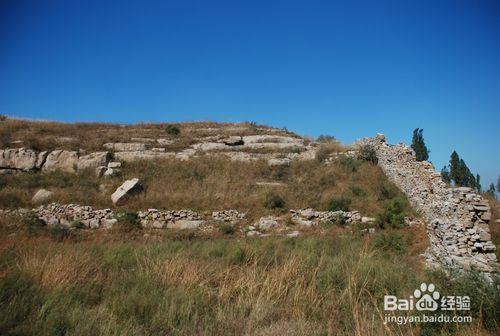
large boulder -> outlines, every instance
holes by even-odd
[[[45,189],[39,189],[35,194],[32,199],[32,203],[37,204],[44,203],[51,199],[53,195],[53,192],[50,191]]]
[[[108,152],[95,152],[90,154],[82,156],[79,157],[77,165],[77,170],[81,170],[89,168],[96,168],[100,166],[106,166],[111,159],[112,155]]]
[[[75,151],[59,150],[55,150],[49,153],[43,166],[42,171],[49,172],[59,170],[67,172],[74,173],[77,171],[78,161],[79,163],[78,153]]]
[[[11,149],[6,149],[0,150],[0,168],[7,169],[14,169],[18,170],[29,171],[35,169],[37,162],[38,158],[38,154],[34,150],[23,148],[15,148]]]
[[[124,182],[111,196],[111,200],[115,205],[119,205],[121,203],[129,196],[142,190],[142,187],[138,178],[134,178]]]

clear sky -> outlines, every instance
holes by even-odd
[[[500,172],[500,2],[496,0],[340,1],[189,1],[89,1],[16,1],[0,0],[0,113],[18,117],[72,121],[110,121],[114,122],[211,120],[218,121],[254,121],[280,127],[284,126],[302,135],[332,134],[347,144],[362,136],[372,136],[378,132],[385,133],[390,142],[409,142],[413,128],[422,127],[432,160],[439,170],[447,161],[452,150],[456,149],[472,170],[482,175],[483,183],[495,181]]]

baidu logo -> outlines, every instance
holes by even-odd
[[[467,296],[441,296],[437,290],[435,285],[431,283],[422,283],[413,293],[408,299],[400,299],[393,295],[384,295],[384,310],[389,311],[393,311],[397,310],[404,311],[414,310],[421,311],[428,311],[433,312],[439,309],[444,310],[470,310],[470,298]]]

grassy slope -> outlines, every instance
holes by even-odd
[[[381,232],[374,236],[361,236],[335,226],[324,235],[306,236],[295,239],[274,237],[241,240],[225,238],[199,237],[193,240],[191,235],[172,236],[172,232],[150,232],[145,237],[141,232],[124,235],[116,232],[87,235],[83,232],[73,234],[61,242],[44,232],[29,235],[18,230],[14,237],[3,230],[0,243],[0,334],[9,335],[216,335],[409,335],[441,333],[476,334],[493,335],[497,327],[499,302],[498,294],[473,282],[456,279],[452,282],[437,274],[423,274],[418,254],[424,250],[425,233],[423,227]],[[382,297],[388,293],[407,297],[422,280],[434,282],[442,293],[472,295],[475,319],[472,325],[425,325],[389,326],[383,325]]]
[[[269,211],[264,206],[264,200],[267,194],[274,193],[281,196],[285,201],[285,207],[289,209],[308,207],[319,209],[327,209],[331,198],[344,196],[352,200],[351,207],[367,215],[373,215],[380,211],[389,200],[397,196],[402,197],[401,192],[387,180],[380,168],[369,163],[355,160],[340,160],[334,164],[325,165],[313,160],[309,162],[295,162],[289,167],[269,167],[265,161],[245,163],[233,162],[220,158],[203,157],[185,162],[173,159],[130,163],[124,167],[122,175],[108,179],[98,179],[90,172],[77,175],[60,173],[42,174],[37,173],[0,176],[0,207],[16,206],[30,206],[30,199],[38,188],[47,188],[55,192],[54,200],[64,203],[77,203],[105,208],[113,206],[109,196],[126,178],[139,177],[146,187],[146,192],[131,199],[121,208],[138,209],[156,208],[163,209],[190,208],[201,211],[227,209],[231,208],[250,212],[250,215],[261,215]],[[282,186],[258,186],[256,182],[281,182]],[[98,187],[101,183],[106,186],[107,192],[101,192]]]
[[[65,232],[44,229],[32,230],[9,229],[0,221],[0,334],[11,335],[191,335],[195,334],[218,335],[242,334],[255,335],[409,335],[426,334],[497,335],[500,307],[498,292],[484,287],[477,281],[452,277],[453,281],[440,275],[423,273],[420,255],[425,249],[425,227],[382,231],[373,236],[361,236],[346,228],[333,227],[310,232],[296,239],[275,237],[244,239],[218,234],[211,237],[165,231],[88,233],[76,230],[68,237]],[[242,164],[211,158],[201,158],[186,162],[171,160],[132,163],[125,166],[122,175],[108,180],[97,180],[91,172],[74,175],[61,173],[0,176],[0,206],[30,206],[30,199],[37,188],[44,187],[56,191],[55,201],[88,204],[101,207],[110,207],[109,194],[126,178],[140,176],[147,188],[145,193],[129,201],[121,210],[153,207],[168,209],[191,208],[201,211],[231,208],[250,212],[250,217],[302,207],[327,208],[331,198],[342,196],[352,198],[352,207],[367,215],[377,215],[392,199],[402,196],[377,167],[364,162],[341,160],[329,166],[315,161],[293,163],[289,168],[271,168],[263,161]],[[444,295],[471,295],[475,319],[472,325],[427,325],[385,326],[382,322],[382,296],[387,293],[408,297],[419,283],[424,280],[434,282]],[[106,141],[129,141],[132,136],[165,137],[163,125],[118,126],[114,125],[77,125],[11,121],[7,128],[0,123],[0,141],[23,139],[36,148],[56,148],[62,145],[54,142],[54,136],[72,136],[78,139],[78,148],[97,150]],[[217,126],[217,124],[183,124],[178,148],[189,145],[195,136],[214,135],[193,129]],[[286,203],[284,210],[267,210],[262,202],[270,190],[282,196]],[[256,181],[282,182],[284,186],[272,188],[255,186]],[[108,190],[105,194],[99,191],[99,183],[104,183]],[[494,241],[500,232],[492,226]],[[256,130],[249,124],[249,135]],[[100,136],[89,137],[89,132]]]

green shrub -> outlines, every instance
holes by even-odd
[[[338,211],[340,210],[345,211],[349,211],[349,208],[351,204],[351,199],[346,197],[339,197],[337,198],[332,198],[329,203],[328,210],[329,211]]]
[[[19,222],[21,226],[25,228],[29,235],[30,234],[35,234],[40,233],[41,230],[45,227],[45,223],[41,220],[38,217],[33,211],[30,211],[26,213],[19,216]]]
[[[349,172],[357,172],[362,163],[361,161],[355,158],[344,155],[340,155],[337,161],[342,166]]]
[[[373,164],[377,164],[378,160],[376,152],[373,146],[371,145],[365,145],[360,148],[358,156],[358,159],[361,160],[369,162]]]
[[[398,192],[397,188],[392,184],[386,181],[381,183],[376,186],[376,190],[378,195],[378,199],[381,200],[388,200],[393,198],[397,196]]]
[[[227,235],[231,235],[235,233],[235,229],[234,226],[228,223],[223,223],[218,226],[219,231]]]
[[[362,188],[358,186],[351,186],[350,189],[351,192],[354,196],[359,197],[365,197],[367,195],[366,191]]]
[[[71,227],[77,229],[84,229],[85,227],[85,226],[81,221],[77,220],[71,223]]]
[[[395,197],[397,198],[392,199],[389,203],[384,209],[377,217],[377,222],[379,227],[383,229],[387,227],[394,228],[400,228],[404,226],[405,209],[407,204],[406,200],[399,197]]]
[[[265,198],[264,203],[264,207],[268,209],[281,209],[285,207],[285,202],[283,198],[279,195],[274,193],[268,193]]]
[[[54,225],[48,227],[47,231],[51,237],[52,238],[56,241],[60,242],[64,240],[70,236],[70,231],[68,227],[61,225]]]
[[[0,115],[0,122],[2,122],[6,120],[7,118],[5,115],[1,114]]]
[[[172,135],[176,136],[180,134],[180,130],[178,126],[171,124],[167,124],[165,128],[166,133]]]
[[[374,241],[374,246],[379,249],[390,252],[401,253],[405,252],[406,246],[403,240],[401,235],[391,232],[389,233],[382,233],[377,236]]]
[[[115,226],[121,231],[126,233],[127,232],[131,232],[141,230],[142,228],[141,224],[139,222],[138,218],[137,213],[128,211],[129,212],[123,212],[116,215],[118,221]]]

